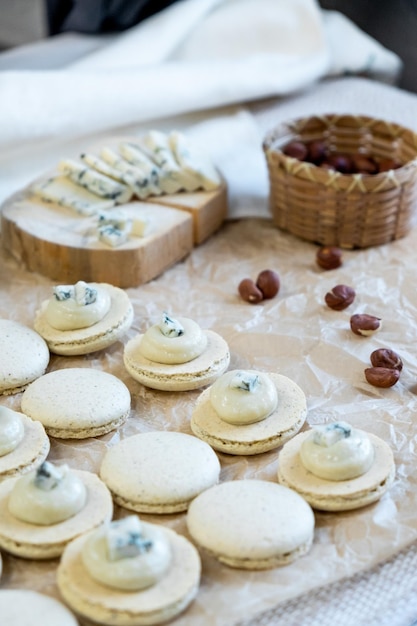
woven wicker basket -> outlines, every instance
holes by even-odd
[[[324,245],[334,245],[348,248],[373,246],[383,244],[405,236],[413,225],[414,212],[417,207],[417,134],[399,125],[364,116],[330,114],[304,118],[285,123],[270,132],[265,139],[263,146],[268,165],[270,182],[270,206],[274,223],[280,228],[304,239]],[[361,154],[373,156],[380,159],[392,158],[404,164],[397,169],[372,175],[356,174],[343,174],[286,156],[280,149],[293,139],[308,142],[322,139],[330,153]]]

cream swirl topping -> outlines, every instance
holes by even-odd
[[[111,299],[107,289],[98,285],[93,286],[89,285],[83,281],[79,281],[74,285],[61,285],[54,288],[54,296],[47,301],[45,309],[45,316],[48,323],[54,328],[58,330],[74,330],[89,327],[103,319],[110,309],[111,305]]]
[[[8,504],[9,511],[13,516],[22,521],[37,525],[50,525],[58,523],[70,518],[83,509],[87,500],[87,491],[83,482],[65,465],[58,467],[49,462],[45,461],[38,469],[23,476],[17,480],[10,494]]]
[[[25,432],[23,422],[20,414],[4,406],[0,406],[0,457],[14,451],[23,439]]]
[[[152,524],[142,523],[137,516],[133,515],[118,521],[114,521],[93,531],[86,540],[82,550],[82,562],[92,578],[109,587],[129,591],[137,591],[155,585],[163,576],[170,566],[171,560],[171,550],[169,542],[163,532],[156,526]]]
[[[266,418],[276,409],[278,402],[278,396],[276,386],[268,375],[252,370],[230,370],[217,379],[210,389],[210,401],[216,412],[222,420],[231,424],[242,425],[257,422]]]
[[[146,331],[141,340],[139,350],[142,356],[151,361],[162,364],[180,364],[188,362],[196,358],[202,354],[206,348],[208,343],[207,336],[196,322],[187,318],[173,319],[164,312],[159,323],[152,326]]]
[[[304,467],[316,476],[322,479],[336,481],[349,480],[357,477],[368,471],[374,461],[374,450],[368,434],[361,430],[353,428],[343,421],[315,427],[308,437],[303,442],[300,449],[300,456]]]

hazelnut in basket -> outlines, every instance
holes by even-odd
[[[405,236],[411,228],[414,215],[414,199],[417,192],[417,135],[412,131],[397,124],[365,116],[342,114],[329,114],[302,118],[282,124],[267,134],[263,146],[268,166],[270,183],[270,208],[276,226],[305,240],[327,246],[336,246],[344,248],[360,248],[384,244]]]

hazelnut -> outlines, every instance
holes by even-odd
[[[239,284],[238,289],[239,293],[243,300],[250,303],[255,304],[261,302],[263,299],[263,294],[259,288],[258,288],[253,280],[247,278],[242,280]]]
[[[376,350],[371,353],[370,358],[373,367],[380,367],[384,368],[395,369],[401,371],[403,367],[403,363],[400,357],[397,353],[390,349],[385,348],[381,348]]]
[[[327,162],[331,165],[338,171],[343,174],[349,174],[352,170],[352,162],[348,155],[341,154],[332,154],[327,158]]]
[[[308,150],[306,145],[300,141],[292,141],[284,146],[281,151],[286,155],[290,157],[295,158],[301,161],[305,160],[308,154]]]
[[[335,247],[331,246],[326,246],[328,247],[323,247],[318,250],[316,256],[316,261],[319,266],[323,269],[327,270],[336,269],[342,265],[342,252],[340,248]]]
[[[356,295],[354,289],[346,285],[336,285],[330,292],[326,293],[325,297],[325,301],[328,307],[334,310],[342,310],[348,307],[354,300]]]
[[[398,382],[400,375],[400,370],[383,367],[371,367],[364,370],[366,381],[371,385],[382,388],[386,388],[390,387],[394,385]]]
[[[386,158],[379,161],[378,166],[379,172],[383,172],[388,171],[393,169],[397,169],[403,165],[398,161],[390,158]]]
[[[280,286],[280,280],[278,274],[272,270],[263,270],[257,277],[256,285],[263,295],[263,298],[268,299],[272,298],[278,294]]]
[[[327,155],[327,149],[326,144],[322,141],[318,140],[314,140],[307,144],[308,152],[308,160],[317,165],[321,163],[326,159]]]
[[[381,319],[377,317],[371,315],[365,314],[354,314],[350,319],[350,325],[351,329],[355,334],[363,336],[369,336],[380,330],[381,326]]]
[[[360,173],[367,174],[374,174],[378,172],[378,167],[375,161],[370,157],[360,154],[352,155],[352,165],[354,170]]]

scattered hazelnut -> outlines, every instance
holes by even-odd
[[[390,387],[394,385],[398,382],[400,375],[399,369],[393,369],[385,367],[371,367],[364,370],[366,381],[371,385],[382,388],[386,388]]]
[[[263,270],[258,276],[256,283],[256,285],[263,295],[263,298],[268,299],[272,298],[278,294],[280,286],[280,280],[278,274],[272,270]]]
[[[328,247],[323,247],[318,250],[316,256],[316,261],[319,266],[323,269],[327,270],[336,269],[342,265],[342,253],[341,249],[333,246],[326,246]]]
[[[308,150],[306,145],[300,141],[292,141],[283,147],[282,152],[286,155],[299,160],[302,161],[307,157]]]
[[[239,293],[243,300],[250,303],[255,304],[261,302],[263,299],[263,294],[252,279],[247,278],[242,280],[239,284],[238,289]]]
[[[351,329],[355,334],[363,336],[369,336],[380,330],[381,326],[381,319],[377,317],[371,315],[365,314],[354,314],[350,319],[350,325]]]
[[[325,301],[328,307],[334,310],[342,310],[348,307],[354,300],[356,295],[354,289],[346,285],[336,285],[330,292],[326,293],[325,297]]]
[[[371,353],[370,358],[372,364],[374,368],[379,367],[384,368],[395,369],[401,371],[403,367],[403,363],[400,357],[397,353],[390,349],[385,348],[381,348],[376,350]]]

